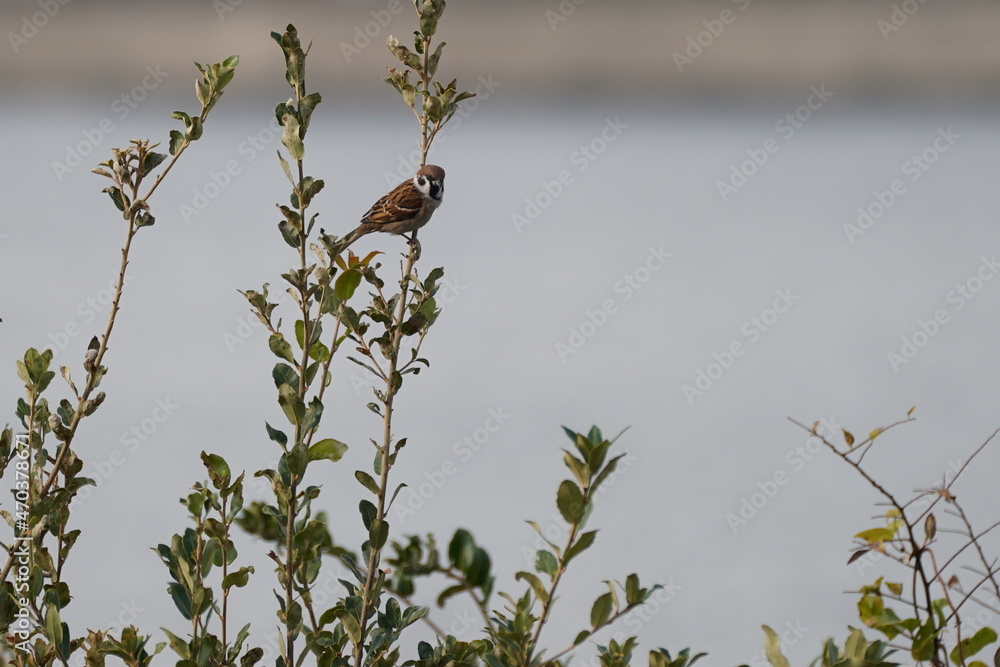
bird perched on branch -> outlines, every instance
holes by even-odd
[[[420,168],[413,178],[401,183],[378,200],[362,218],[360,225],[345,237],[345,243],[341,251],[362,236],[374,232],[384,232],[396,235],[402,235],[412,244],[414,240],[413,232],[427,224],[434,212],[443,201],[445,172],[441,167],[434,165],[427,165]]]

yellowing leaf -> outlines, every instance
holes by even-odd
[[[781,652],[780,647],[780,639],[776,632],[768,626],[764,625],[763,628],[766,636],[765,649],[765,654],[767,659],[773,667],[790,667],[790,663]]]
[[[893,539],[895,532],[887,528],[873,528],[861,532],[855,535],[856,538],[863,540],[869,543],[875,543],[889,541]]]

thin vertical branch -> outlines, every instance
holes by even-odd
[[[299,279],[299,303],[302,315],[303,327],[302,355],[298,371],[299,378],[298,395],[304,403],[307,390],[306,373],[311,348],[312,330],[310,318],[311,311],[308,293],[308,284],[306,254],[308,242],[306,223],[306,203],[303,195],[305,179],[303,159],[297,158],[299,216],[301,223],[298,250],[300,274]],[[292,474],[287,507],[285,546],[285,593],[286,667],[294,667],[295,648],[294,643],[295,631],[289,620],[289,614],[294,603],[295,585],[294,580],[297,567],[294,545],[296,516],[298,511],[297,500],[297,493],[299,478],[297,474]],[[293,450],[304,446],[305,435],[300,424],[296,422],[294,430],[294,439]],[[302,96],[301,80],[295,79],[296,108],[301,108]]]
[[[383,404],[383,433],[379,448],[381,465],[376,508],[376,520],[382,522],[385,517],[385,502],[388,489],[388,477],[391,463],[393,403],[398,386],[395,379],[398,375],[398,361],[402,338],[402,324],[405,317],[410,293],[409,286],[417,252],[415,232],[403,268],[403,276],[400,282],[400,294],[392,322],[393,329],[390,345],[391,356],[386,377],[386,389]],[[368,623],[368,617],[374,605],[372,595],[379,566],[381,549],[371,545],[366,577],[362,589],[362,606],[360,622],[360,631],[361,641],[355,646],[354,659],[355,667],[363,667],[364,640]]]
[[[547,621],[553,607],[556,592],[562,577],[566,570],[565,557],[575,540],[580,527],[579,523],[573,522],[570,532],[560,560],[559,567],[553,579],[552,584],[548,592],[548,599],[542,602],[542,613],[538,620],[530,641],[526,662],[530,664],[538,644],[539,639],[544,626]]]

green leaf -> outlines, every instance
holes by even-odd
[[[522,571],[516,574],[515,579],[519,581],[523,580],[528,582],[531,587],[534,591],[536,596],[543,604],[547,604],[549,599],[549,594],[539,578],[534,574]]]
[[[626,456],[625,453],[612,458],[598,475],[593,484],[591,490],[595,490],[605,481],[607,477],[614,473],[616,469],[618,461]]]
[[[419,23],[421,33],[427,38],[433,37],[436,31],[438,22],[438,15],[425,13],[421,15]]]
[[[611,445],[610,441],[602,441],[593,446],[588,462],[589,467],[592,474],[596,474],[604,463],[607,452]]]
[[[228,590],[235,586],[235,587],[240,588],[246,586],[249,580],[249,575],[253,573],[255,569],[251,566],[246,567],[242,567],[237,571],[229,573],[222,581],[222,587],[224,590]]]
[[[147,175],[166,159],[166,155],[151,151],[146,153],[141,172],[144,177]]]
[[[851,659],[858,659],[864,657],[866,642],[862,631],[856,628],[852,628],[844,646],[844,653],[846,658]]]
[[[591,615],[591,625],[594,630],[604,625],[610,617],[613,606],[613,601],[611,593],[606,593],[597,598],[592,608]]]
[[[423,289],[427,292],[431,291],[431,287],[442,277],[444,276],[444,269],[441,267],[437,267],[432,269],[423,282]]]
[[[357,644],[361,642],[361,628],[356,618],[345,609],[338,610],[338,617],[352,643]]]
[[[911,655],[915,660],[922,661],[929,661],[934,657],[935,647],[934,639],[939,633],[938,629],[934,627],[934,620],[931,616],[915,633],[911,647]]]
[[[489,580],[490,576],[491,562],[488,554],[484,549],[476,547],[472,562],[465,572],[469,584],[473,586],[481,586]]]
[[[308,127],[311,116],[315,108],[322,100],[320,93],[314,92],[302,98],[300,102],[300,114],[303,120],[303,126]]]
[[[212,454],[202,451],[201,458],[208,471],[209,477],[218,490],[228,487],[231,479],[231,470],[224,458],[216,454]]]
[[[420,332],[427,325],[427,318],[423,313],[418,311],[411,317],[401,324],[400,329],[404,336],[410,336]]]
[[[645,601],[648,597],[651,591],[641,588],[638,575],[633,573],[627,577],[625,586],[626,600],[627,605],[637,604]],[[654,586],[654,590],[658,587]]]
[[[45,626],[45,635],[53,645],[61,645],[63,638],[63,625],[60,616],[58,607],[54,604],[50,604],[46,607],[44,620]]]
[[[155,218],[147,211],[140,211],[135,216],[135,226],[138,228],[151,226],[155,224]]]
[[[190,651],[190,647],[188,643],[175,635],[165,628],[160,629],[167,635],[170,647],[184,660],[190,660],[191,655]]]
[[[346,564],[359,583],[365,581],[365,577],[364,575],[357,566],[353,558],[348,554],[341,554],[341,561]],[[362,513],[364,517],[364,511],[362,508]]]
[[[466,587],[463,583],[462,583],[449,586],[442,590],[437,597],[436,602],[439,607],[443,608],[448,600],[454,596],[462,594],[466,592]]]
[[[418,658],[422,661],[430,661],[434,654],[434,650],[432,646],[428,643],[424,641],[420,641],[418,644]]]
[[[281,334],[272,334],[269,339],[269,347],[272,353],[281,358],[293,363],[296,363],[291,346],[284,338]]]
[[[549,545],[557,556],[561,556],[561,549],[554,543],[545,536],[540,526],[536,522],[529,520],[524,521],[530,525],[542,540]]]
[[[203,133],[203,123],[201,117],[192,117],[190,125],[186,129],[185,136],[188,140],[193,141],[200,139]]]
[[[397,487],[393,493],[391,498],[388,504],[387,509],[391,507],[399,493],[403,488],[408,488],[405,483],[400,483]]]
[[[108,193],[116,207],[120,211],[124,212],[130,203],[127,198],[118,187],[113,186],[102,190],[107,193]]]
[[[389,598],[385,606],[385,612],[384,614],[389,627],[397,630],[400,626],[402,618],[402,613],[398,601],[394,598]]]
[[[428,59],[428,74],[433,77],[436,73],[441,56],[443,48],[447,43],[442,41],[437,47],[432,55]]]
[[[350,269],[340,274],[335,281],[334,290],[335,296],[342,301],[347,301],[353,296],[363,277],[362,272],[355,269]]]
[[[956,664],[961,664],[963,660],[973,656],[987,646],[997,641],[998,637],[997,633],[992,628],[984,627],[979,630],[971,637],[963,639],[951,652],[951,660]]]
[[[773,667],[790,667],[790,663],[782,654],[780,648],[780,638],[768,625],[762,626],[766,636],[765,647],[765,653],[766,657]]]
[[[580,460],[567,450],[564,450],[564,462],[566,466],[572,472],[580,487],[587,487],[590,483],[590,473],[589,468],[586,462]]]
[[[277,363],[272,370],[272,377],[275,383],[276,388],[280,389],[283,384],[293,388],[297,388],[299,384],[299,377],[295,370],[286,364],[282,363]]]
[[[292,175],[289,165],[287,161],[281,154],[278,150],[277,154],[280,164],[287,178],[293,187],[296,185],[296,182]]]
[[[449,544],[448,553],[450,563],[456,568],[464,572],[471,566],[475,557],[475,542],[470,532],[464,529],[459,528],[455,532],[452,539]]]
[[[33,381],[24,362],[17,360],[16,363],[17,373],[20,379],[27,385],[32,385]]]
[[[192,620],[192,605],[191,600],[181,584],[176,582],[170,582],[168,585],[168,590],[175,604],[185,620]]]
[[[308,451],[308,457],[310,461],[315,461],[323,459],[329,460],[335,462],[339,461],[348,450],[348,446],[340,441],[328,438],[320,441],[312,445]]]
[[[362,499],[359,504],[359,508],[365,529],[370,531],[377,514],[377,509],[374,504],[367,500]]]
[[[287,435],[281,431],[273,428],[269,423],[265,422],[266,430],[270,439],[283,447],[287,445]]]
[[[536,571],[546,574],[551,578],[555,577],[558,571],[559,566],[556,557],[550,552],[546,550],[539,550],[536,557],[535,564]]]
[[[569,480],[564,480],[560,485],[557,494],[557,506],[563,518],[570,524],[578,524],[582,519],[586,510],[586,504],[583,493],[577,485]]]
[[[305,406],[297,391],[293,386],[286,384],[282,384],[278,389],[278,402],[290,423],[296,425],[301,425],[305,416],[306,410]]]
[[[355,478],[368,490],[377,496],[379,493],[379,488],[377,482],[367,473],[360,470],[355,470]]]
[[[369,531],[369,536],[373,549],[381,549],[385,544],[388,538],[389,530],[389,524],[383,520],[375,518],[372,522]]]
[[[388,48],[395,57],[408,68],[418,71],[422,70],[422,63],[420,58],[406,47],[401,44],[395,37],[390,35],[386,43]]]
[[[293,114],[286,114],[282,119],[282,124],[284,128],[282,136],[282,142],[294,160],[301,160],[304,155],[304,147],[301,139],[299,135],[300,124]]]
[[[596,537],[598,531],[594,530],[581,534],[574,544],[568,549],[565,557],[563,566],[566,567],[570,561],[592,545]]]
[[[170,139],[169,142],[169,152],[171,156],[176,156],[183,147],[186,142],[184,135],[179,130],[171,130],[169,134]]]
[[[294,208],[304,208],[309,206],[314,196],[322,190],[325,184],[323,180],[315,180],[311,177],[304,177],[300,187],[296,187],[290,197],[290,200]],[[312,223],[310,222],[310,230]],[[314,220],[315,216],[311,219]]]
[[[210,101],[210,93],[208,83],[204,80],[196,80],[196,96],[198,100],[203,106],[207,106]]]
[[[305,322],[302,320],[296,320],[294,326],[296,342],[301,349],[304,349],[306,345],[305,336]]]
[[[216,94],[215,99],[217,99],[223,89],[228,85],[235,75],[235,71],[230,67],[225,67],[220,70],[216,85]]]

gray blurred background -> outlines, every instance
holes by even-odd
[[[448,170],[446,203],[422,235],[424,270],[445,266],[444,313],[424,346],[433,366],[403,386],[396,429],[410,440],[393,475],[409,484],[390,520],[396,535],[470,528],[493,556],[501,590],[520,591],[512,581],[536,546],[526,518],[556,528],[554,491],[562,476],[560,426],[626,431],[617,446],[631,455],[598,502],[590,527],[602,529],[597,544],[571,569],[545,644],[558,651],[585,625],[601,582],[635,572],[666,587],[654,605],[614,629],[640,637],[639,665],[655,646],[710,651],[710,665],[762,664],[762,622],[780,631],[794,665],[812,660],[824,639],[857,624],[854,590],[881,575],[906,576],[883,562],[846,565],[852,534],[872,525],[874,491],[785,417],[863,433],[914,412],[919,420],[883,437],[865,463],[899,495],[938,483],[997,427],[998,204],[1000,4],[981,2],[613,2],[603,0],[452,1],[438,35],[448,42],[440,75],[478,93],[440,139],[431,159]],[[0,259],[4,267],[0,393],[10,408],[22,391],[12,363],[28,347],[48,346],[79,375],[86,342],[102,328],[124,229],[91,167],[132,138],[166,139],[173,109],[195,110],[192,60],[207,63],[240,54],[238,73],[192,149],[151,202],[158,224],[138,235],[104,385],[109,399],[76,439],[88,473],[100,483],[77,501],[73,518],[84,531],[66,573],[76,598],[66,613],[73,631],[134,623],[161,640],[158,626],[184,631],[165,589],[168,575],[150,548],[187,526],[177,498],[205,474],[197,452],[211,450],[252,473],[277,459],[262,422],[279,423],[266,340],[237,291],[274,284],[295,259],[274,228],[288,189],[277,163],[272,109],[288,97],[280,51],[267,35],[291,22],[313,46],[306,71],[310,89],[323,93],[307,143],[306,172],[328,183],[315,205],[327,230],[347,232],[376,198],[412,172],[417,124],[380,77],[393,61],[383,45],[389,33],[404,38],[416,27],[408,1],[321,2],[5,1],[0,8],[0,111],[5,122]],[[316,469],[336,540],[350,546],[362,541],[353,470],[371,464],[366,440],[377,432],[368,380],[347,362],[339,365],[323,433],[352,445],[344,462]],[[258,568],[249,588],[234,593],[235,623],[251,622],[260,645],[275,639],[271,568],[264,545],[243,539],[240,555]],[[956,491],[980,527],[995,519],[998,452],[988,448]],[[434,613],[440,625],[469,640],[480,627],[462,599]],[[358,250],[381,249],[391,265],[405,243],[381,235],[358,242]],[[334,564],[319,590],[338,595]],[[593,660],[589,644],[574,659]]]

